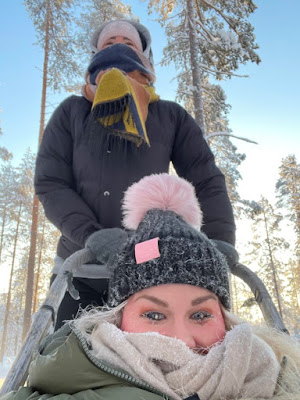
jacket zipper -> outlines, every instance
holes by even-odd
[[[168,400],[172,400],[172,399],[148,384],[137,380],[136,378],[130,375],[114,369],[108,366],[101,363],[101,361],[92,355],[87,345],[87,343],[80,331],[78,331],[73,325],[72,329],[74,333],[79,340],[87,356],[91,362],[101,370],[112,375],[122,379],[138,387],[159,395],[163,397],[163,399]]]

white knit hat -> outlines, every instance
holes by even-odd
[[[151,36],[149,30],[145,26],[134,20],[128,19],[120,19],[112,21],[106,22],[100,25],[95,31],[92,36],[90,41],[92,54],[95,54],[99,51],[97,47],[99,37],[106,26],[114,22],[118,23],[125,22],[129,24],[134,27],[137,31],[141,40],[143,49],[142,52],[147,58],[150,62],[153,68],[154,66],[153,54],[151,47]]]
[[[135,46],[138,51],[142,52],[143,50],[141,39],[138,32],[134,26],[129,23],[125,21],[112,21],[106,25],[101,32],[98,39],[97,46],[97,50],[101,50],[106,41],[112,37],[119,36],[123,36],[131,40]]]

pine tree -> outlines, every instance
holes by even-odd
[[[43,48],[44,52],[42,93],[39,136],[39,144],[41,140],[45,125],[45,116],[47,93],[48,85],[54,90],[59,90],[68,83],[75,77],[79,69],[76,61],[72,31],[72,10],[75,0],[25,0],[24,3],[35,27],[39,45]],[[23,339],[29,328],[31,319],[32,303],[36,249],[39,207],[37,196],[33,196],[32,213],[30,248],[28,263],[26,301],[24,313],[24,320]]]
[[[75,7],[78,2],[77,0],[25,0],[24,3],[26,8],[33,23],[37,37],[37,43],[44,51],[43,79],[43,83],[55,91],[59,91],[69,85],[77,79],[79,70],[76,54],[76,50],[74,38],[74,27],[73,16],[75,12]]]
[[[10,275],[7,295],[5,300],[3,313],[4,317],[2,328],[0,352],[0,362],[4,361],[3,360],[7,339],[9,315],[12,302],[12,288],[15,265],[17,240],[13,238],[18,237],[19,225],[20,207],[17,200],[17,177],[15,167],[14,169],[10,163],[2,165],[0,182],[1,188],[0,200],[2,216],[1,229],[1,248],[0,246],[1,261],[5,260],[6,264],[10,266]],[[13,242],[13,254],[10,258],[10,246]],[[16,215],[15,210],[17,210],[17,222],[15,217]],[[17,233],[12,235],[11,232]]]
[[[215,156],[217,165],[221,170],[225,176],[227,189],[230,200],[232,205],[234,209],[235,216],[238,217],[242,212],[246,203],[248,204],[248,201],[242,200],[239,193],[237,189],[239,180],[241,179],[241,175],[238,169],[240,165],[245,158],[245,154],[237,152],[237,147],[232,143],[228,137],[223,136],[212,138],[209,142],[210,146]]]
[[[10,243],[7,260],[10,265],[10,275],[8,292],[6,300],[5,313],[5,317],[3,325],[3,330],[1,344],[0,359],[2,362],[6,346],[9,321],[12,321],[11,314],[11,309],[14,302],[13,289],[15,281],[16,272],[23,249],[27,247],[29,237],[28,232],[28,223],[30,219],[30,208],[33,191],[33,173],[35,157],[28,149],[20,165],[11,172],[13,184],[13,189],[10,193],[10,205],[8,217],[10,222],[10,231],[8,244]]]
[[[25,298],[26,292],[25,294],[26,287],[24,287],[24,283],[26,280],[26,272],[28,253],[24,256],[20,255],[20,249],[21,239],[18,243],[17,258],[17,262],[15,263],[14,274],[11,289],[11,301],[8,322],[8,330],[9,334],[7,336],[5,350],[5,356],[9,358],[15,357],[22,343],[22,336],[23,314]]]
[[[8,239],[8,235],[10,228],[10,214],[14,207],[15,198],[16,180],[16,172],[11,163],[5,163],[1,166],[0,177],[0,223],[1,227],[0,238],[0,264],[5,257],[5,250],[9,241]]]
[[[3,161],[10,161],[12,158],[12,153],[9,152],[5,147],[1,146],[0,147],[0,159]],[[0,136],[4,134],[3,133],[1,125],[1,118],[0,120]],[[0,107],[0,109],[0,114],[2,111]]]
[[[288,257],[289,244],[284,238],[280,236],[282,216],[273,207],[266,198],[262,197],[258,203],[259,207],[252,214],[252,240],[249,244],[250,251],[248,253],[248,263],[253,263],[260,268],[257,272],[265,284],[270,294],[278,308],[281,317],[285,316],[286,303],[285,296],[285,292],[287,281],[287,276],[288,266],[285,261]]]
[[[287,216],[293,224],[295,232],[297,237],[297,241],[298,259],[300,259],[300,164],[298,164],[295,155],[290,155],[283,159],[279,171],[280,177],[276,184],[276,189],[278,201],[277,204],[283,210],[287,211]]]
[[[210,137],[208,135],[207,140],[215,156],[217,165],[225,175],[228,193],[231,202],[234,208],[236,217],[243,211],[244,206],[247,201],[241,199],[237,189],[238,183],[241,178],[238,168],[245,158],[245,154],[237,152],[237,147],[231,141],[228,136],[222,135],[219,136],[215,134]],[[208,78],[203,81],[204,94],[203,99],[204,109],[203,109],[207,130],[211,132],[224,132],[227,128],[228,121],[227,117],[230,107],[226,102],[226,97],[222,88],[218,85],[209,84]],[[181,80],[178,86],[178,92],[176,100],[183,100],[186,110],[193,115],[193,104],[191,96],[191,91],[184,89],[188,84]]]
[[[225,77],[231,77],[238,68],[240,64],[244,64],[249,61],[259,63],[260,59],[255,51],[258,47],[255,41],[254,30],[247,18],[255,11],[256,7],[252,1],[243,2],[231,0],[217,0],[213,2],[206,0],[148,0],[148,12],[154,11],[158,13],[161,23],[166,25],[166,29],[168,44],[164,51],[164,57],[163,64],[167,65],[171,62],[175,63],[176,69],[180,72],[178,76],[179,81],[184,77],[190,80],[189,86],[193,94],[194,110],[195,118],[206,136],[206,129],[203,114],[203,81],[209,74],[219,80]]]
[[[202,129],[204,135],[216,156],[216,162],[226,177],[229,196],[237,215],[242,211],[245,203],[249,206],[249,202],[241,200],[236,188],[241,177],[238,168],[241,163],[245,158],[245,154],[240,154],[230,140],[228,136],[233,136],[228,124],[228,115],[230,107],[226,102],[226,96],[220,85],[212,84],[209,79],[219,80],[233,76],[239,66],[249,61],[259,63],[260,59],[255,51],[257,47],[252,27],[247,18],[253,13],[256,7],[252,1],[238,2],[231,0],[222,1],[190,0],[175,0],[171,1],[155,0],[148,0],[148,11],[157,13],[160,21],[165,27],[168,42],[164,52],[163,65],[169,65],[172,61],[179,72],[177,76],[178,83],[177,98],[194,117]]]
[[[90,41],[92,33],[103,23],[114,19],[125,18],[133,18],[131,10],[131,6],[125,4],[119,0],[87,0],[82,4],[80,17],[76,19],[77,29],[76,40],[76,45],[77,53],[81,60],[82,67],[86,68],[91,55],[90,46]],[[83,70],[82,75],[83,77]]]
[[[10,314],[11,303],[12,293],[12,289],[13,279],[15,271],[16,255],[17,249],[17,245],[19,238],[19,234],[21,219],[22,207],[22,203],[20,202],[18,210],[16,216],[16,226],[14,234],[13,243],[13,249],[11,269],[10,275],[8,292],[6,301],[5,316],[3,326],[2,339],[1,343],[0,358],[0,362],[4,361],[3,360],[6,345],[8,326],[8,321]]]
[[[288,282],[287,286],[290,299],[290,305],[293,306],[289,314],[291,319],[300,331],[300,316],[297,320],[295,317],[298,313],[293,310],[299,310],[300,304],[300,222],[300,166],[297,162],[295,155],[290,155],[283,159],[279,169],[279,178],[276,183],[277,205],[283,211],[293,227],[296,237],[293,254],[289,261],[289,265]]]

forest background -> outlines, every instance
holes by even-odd
[[[257,10],[251,1],[218,0],[170,1],[151,0],[147,1],[89,0],[78,2],[71,0],[11,0],[0,5],[0,88],[1,128],[0,213],[0,379],[16,354],[28,327],[31,316],[42,302],[48,287],[58,234],[57,230],[46,220],[42,209],[33,198],[33,175],[36,149],[45,124],[60,101],[78,89],[89,59],[88,42],[91,31],[103,20],[130,13],[148,27],[152,35],[155,65],[157,78],[156,89],[163,99],[176,100],[186,107],[204,127],[207,140],[216,156],[217,162],[225,174],[237,224],[237,247],[242,262],[258,273],[266,285],[286,325],[292,334],[300,335],[300,167],[298,162],[300,155],[299,90],[299,46],[300,28],[297,20],[300,10],[299,0],[256,1]],[[260,323],[262,317],[250,291],[240,280],[232,278],[233,309],[243,317]],[[49,56],[45,78],[46,11],[50,11],[53,18],[48,34]],[[191,56],[195,50],[199,81],[192,81]],[[196,27],[194,49],[190,34]],[[189,25],[190,17],[194,18],[193,24]]]

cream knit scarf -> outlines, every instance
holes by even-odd
[[[139,380],[145,381],[158,390],[174,399],[183,399],[195,393],[203,400],[237,399],[246,398],[269,398],[273,396],[280,369],[280,366],[272,349],[262,340],[252,333],[251,327],[246,323],[236,326],[227,333],[223,342],[212,347],[207,355],[199,355],[191,350],[180,340],[164,336],[157,333],[126,333],[106,321],[98,325],[94,330],[90,338],[94,356],[118,367],[123,369]]]

